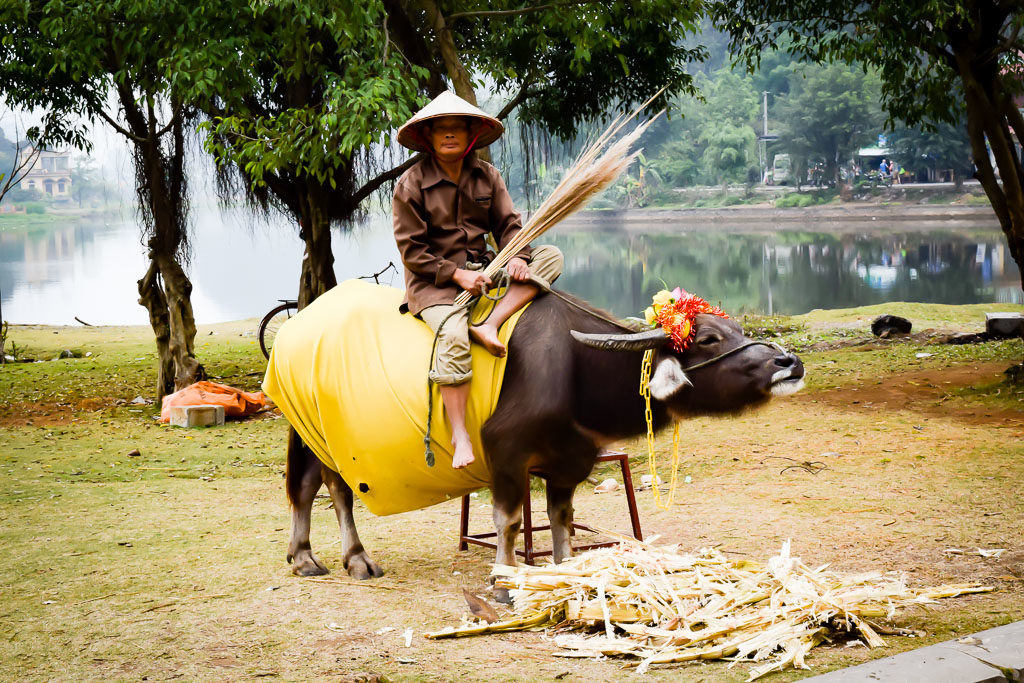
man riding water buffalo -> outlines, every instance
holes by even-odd
[[[470,336],[495,356],[502,357],[507,351],[497,332],[506,320],[536,296],[540,289],[529,281],[536,277],[549,286],[561,273],[562,253],[553,246],[526,247],[506,264],[511,286],[484,323],[470,327],[468,308],[455,309],[453,302],[462,289],[478,296],[494,284],[481,270],[494,258],[487,248],[486,237],[490,232],[499,248],[506,246],[523,227],[499,172],[491,165],[476,158],[474,150],[490,145],[504,132],[501,122],[447,90],[413,116],[398,132],[399,144],[428,155],[406,172],[397,183],[393,203],[394,233],[405,269],[406,296],[400,308],[422,319],[438,337],[435,363],[428,376],[438,387],[452,428],[453,468],[462,468],[472,463],[475,458],[465,419],[471,376]]]
[[[420,509],[488,486],[492,492],[497,564],[515,564],[514,544],[521,524],[521,505],[532,473],[544,477],[555,563],[571,554],[572,500],[576,487],[588,477],[603,446],[692,417],[736,413],[800,389],[804,373],[800,359],[775,345],[747,338],[737,323],[699,297],[680,290],[657,294],[646,317],[653,328],[639,333],[588,304],[557,290],[526,304],[561,271],[562,255],[551,247],[524,250],[508,264],[512,284],[485,324],[471,329],[462,309],[441,326],[460,290],[479,293],[493,283],[476,269],[491,258],[483,239],[488,232],[504,247],[522,227],[498,172],[470,155],[471,150],[500,136],[502,124],[451,95],[439,97],[401,128],[399,139],[410,148],[431,152],[398,182],[394,202],[395,234],[406,268],[406,292],[352,280],[325,293],[282,326],[275,339],[263,387],[291,424],[285,483],[293,517],[287,557],[297,575],[327,574],[310,545],[311,514],[317,491],[327,484],[341,531],[340,553],[345,570],[357,580],[381,576],[383,571],[361,544],[352,511],[356,492],[370,513],[385,515]],[[456,467],[434,467],[421,448],[432,425],[437,447]],[[428,367],[442,395],[423,396],[421,380]],[[440,328],[441,357],[430,366],[432,330]],[[430,419],[444,408],[452,431],[442,440],[447,421]],[[649,405],[636,389],[649,386]]]

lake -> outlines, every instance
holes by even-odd
[[[804,216],[775,223],[730,222],[729,214],[714,220],[675,212],[656,222],[641,218],[627,222],[579,220],[565,223],[541,240],[559,246],[566,255],[565,271],[557,286],[622,316],[639,314],[659,288],[679,285],[736,314],[747,312],[798,314],[817,308],[841,308],[894,301],[964,304],[988,302],[1024,303],[1016,268],[993,216],[953,221],[907,217],[875,223]],[[137,302],[136,284],[146,266],[136,221],[130,217],[78,218],[32,233],[0,233],[0,290],[3,318],[13,323],[74,324],[75,316],[91,324],[148,324],[146,312]],[[209,206],[195,217],[191,266],[195,318],[201,323],[260,317],[281,298],[295,298],[303,247],[294,229],[282,219],[260,222],[243,212],[223,212]],[[334,250],[339,280],[374,273],[398,258],[388,216],[370,219],[346,234],[335,233]],[[401,287],[401,277],[385,276],[384,282]]]

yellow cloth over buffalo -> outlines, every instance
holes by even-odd
[[[423,439],[427,420],[427,374],[434,335],[423,321],[398,311],[403,292],[353,279],[337,285],[285,323],[275,337],[263,387],[304,441],[325,465],[338,472],[375,515],[387,515],[426,507],[479,489],[490,484],[490,469],[480,442],[480,428],[497,406],[506,360],[495,358],[477,344],[472,345],[473,377],[467,411],[467,423],[477,460],[467,468],[452,469],[451,430],[436,387],[432,393],[434,404],[432,439],[437,462],[431,468],[425,463]],[[500,337],[506,345],[521,311],[500,328]]]

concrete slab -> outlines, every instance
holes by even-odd
[[[945,642],[806,679],[820,683],[850,683],[866,681],[948,683],[1014,683],[1024,680],[1024,621],[981,632],[965,638]]]
[[[194,406],[172,406],[170,410],[170,422],[171,426],[188,427],[203,427],[224,425],[225,421],[224,405],[196,405]]]
[[[1002,669],[1015,681],[1024,681],[1024,621],[980,632],[968,638],[950,642],[948,646]]]
[[[991,337],[998,338],[1007,338],[1024,337],[1024,314],[1013,312],[994,312],[986,314],[986,331]]]

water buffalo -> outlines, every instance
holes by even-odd
[[[531,469],[546,478],[547,509],[551,524],[555,563],[571,554],[572,497],[576,486],[587,478],[603,445],[646,432],[644,403],[638,391],[643,350],[656,348],[650,385],[654,428],[660,429],[674,420],[700,415],[735,413],[767,402],[772,396],[792,393],[802,387],[804,370],[800,359],[776,346],[749,340],[735,321],[706,313],[695,317],[693,342],[684,353],[672,351],[663,332],[625,333],[585,303],[566,296],[545,295],[526,309],[511,336],[504,380],[495,411],[483,425],[481,439],[492,472],[493,518],[498,533],[496,562],[515,565],[514,542],[521,524],[521,503]],[[311,506],[318,489],[327,484],[341,529],[344,564],[350,575],[360,580],[383,574],[361,545],[352,516],[353,491],[337,473],[322,465],[292,429],[287,456],[286,487],[292,507],[292,525],[288,556],[299,576],[328,573],[312,551],[309,540]]]

